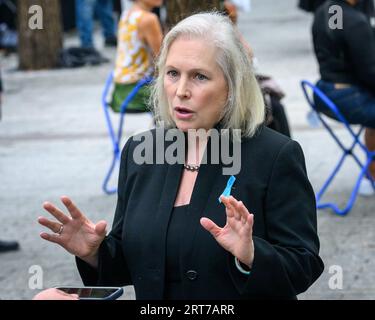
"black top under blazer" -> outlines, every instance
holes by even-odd
[[[225,206],[219,203],[218,198],[225,188],[229,177],[222,174],[222,164],[204,164],[200,167],[188,209],[189,219],[182,236],[180,263],[182,284],[185,299],[244,299],[277,298],[295,299],[297,294],[305,291],[322,273],[324,266],[319,254],[319,240],[317,234],[317,223],[315,197],[307,176],[303,152],[298,143],[262,125],[252,138],[241,139],[241,170],[237,175],[231,194],[243,203],[254,216],[253,237],[255,249],[251,275],[243,274],[236,268],[233,255],[220,246],[209,232],[200,225],[200,218],[206,216],[222,227],[226,224]],[[165,278],[166,244],[167,227],[177,194],[183,168],[183,164],[136,164],[131,155],[138,143],[130,137],[122,152],[118,189],[118,200],[112,230],[100,246],[98,270],[94,269],[80,259],[76,259],[79,271],[85,285],[114,286],[134,285],[137,299],[163,299]],[[211,142],[209,138],[206,150],[209,163]],[[172,142],[164,142],[166,147]]]

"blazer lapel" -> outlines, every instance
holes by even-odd
[[[191,198],[190,204],[188,208],[188,214],[186,226],[181,246],[181,259],[182,265],[188,265],[188,263],[192,261],[191,258],[195,246],[194,242],[198,228],[202,228],[199,221],[201,217],[205,216],[208,202],[217,180],[222,174],[221,170],[222,168],[221,164],[211,164],[211,139],[209,139],[206,148],[207,160],[207,164],[202,164],[200,167]]]
[[[183,168],[183,164],[175,164],[173,165],[167,165],[167,170],[164,182],[160,181],[160,188],[162,191],[162,196],[155,217],[155,225],[151,226],[157,230],[158,235],[153,244],[151,252],[149,252],[152,257],[149,261],[156,264],[152,266],[150,264],[149,268],[154,270],[159,281],[159,285],[153,288],[153,292],[155,292],[155,297],[158,297],[163,300],[165,273],[166,249],[166,242],[167,230],[169,221],[179,186],[180,181]]]
[[[188,214],[186,226],[183,232],[183,239],[181,245],[181,262],[183,266],[189,265],[192,260],[193,251],[195,246],[194,241],[197,230],[201,226],[199,220],[205,213],[208,201],[213,192],[217,192],[217,188],[214,188],[218,179],[223,176],[222,169],[222,164],[211,164],[211,139],[208,139],[206,150],[206,164],[201,164],[194,187],[187,213]],[[183,164],[176,164],[172,165],[167,165],[167,170],[163,186],[161,181],[162,196],[154,221],[158,236],[152,244],[152,247],[149,253],[152,257],[149,261],[155,264],[147,267],[153,271],[158,279],[159,285],[152,288],[154,297],[163,298],[165,274],[166,248],[166,238],[168,225],[180,183],[183,170]],[[219,194],[215,194],[215,198],[219,197]]]

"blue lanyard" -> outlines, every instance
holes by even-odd
[[[222,194],[220,194],[226,197],[229,197],[231,192],[231,189],[236,179],[233,175],[228,179],[227,184]],[[221,204],[221,200],[219,196],[218,200]]]

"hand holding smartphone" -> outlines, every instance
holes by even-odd
[[[119,287],[56,287],[56,289],[63,291],[69,294],[77,294],[80,300],[115,300],[123,295],[123,288]]]

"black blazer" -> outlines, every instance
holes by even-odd
[[[202,164],[198,174],[187,213],[190,219],[184,230],[180,259],[183,290],[186,299],[240,299],[263,298],[292,298],[304,291],[320,276],[324,267],[319,255],[319,240],[317,235],[316,208],[314,193],[307,177],[303,153],[298,143],[265,127],[261,127],[254,137],[242,140],[241,171],[237,175],[231,194],[243,203],[254,216],[253,238],[255,249],[254,262],[249,276],[240,273],[235,266],[233,255],[221,247],[211,235],[198,222],[202,216],[208,217],[220,226],[224,226],[226,221],[225,207],[217,200],[225,188],[229,177],[222,174],[222,164]],[[163,299],[165,275],[166,236],[168,223],[178,189],[183,165],[154,164],[136,165],[131,155],[137,143],[131,137],[123,148],[118,188],[118,201],[112,230],[100,246],[98,271],[93,269],[77,258],[78,269],[85,285],[119,286],[134,285],[137,299]],[[207,145],[208,161],[210,158],[210,139]]]

